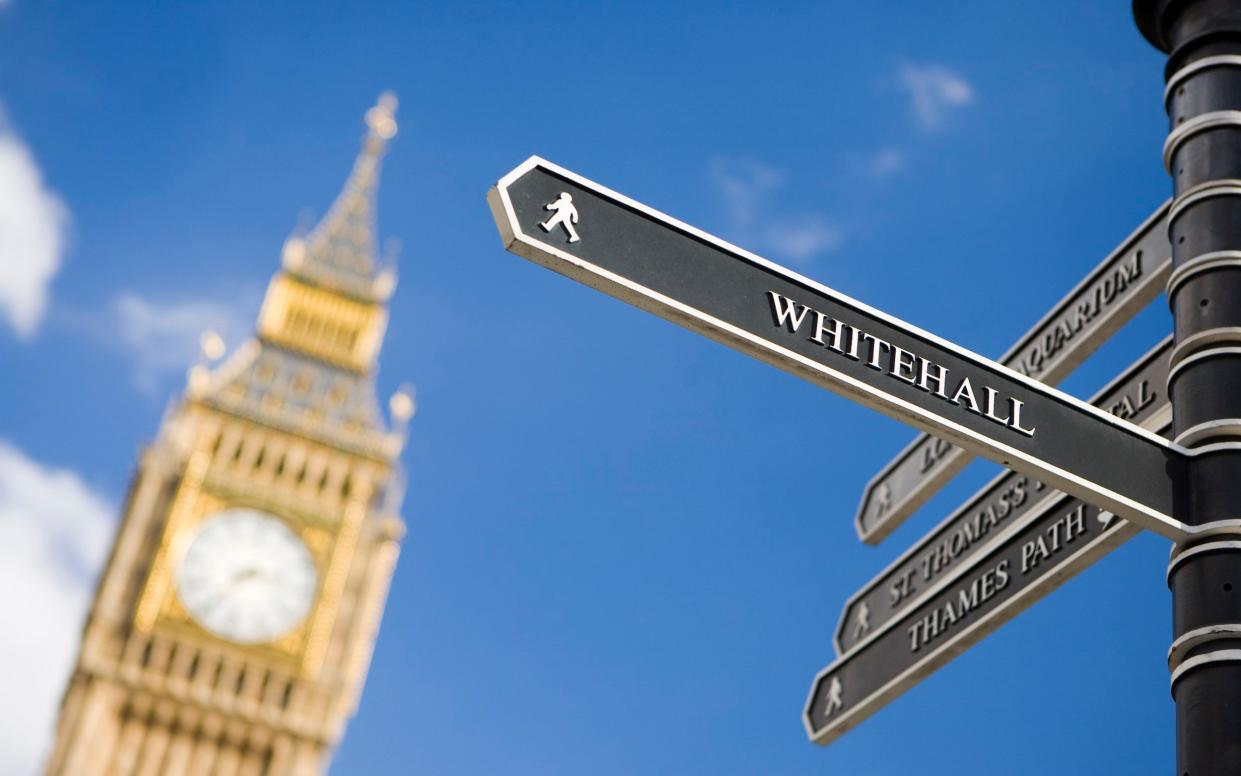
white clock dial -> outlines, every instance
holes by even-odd
[[[175,575],[176,590],[185,608],[194,619],[212,633],[238,643],[253,644],[272,641],[287,633],[305,618],[313,603],[317,582],[317,575],[313,559],[303,542],[279,519],[251,509],[229,509],[208,518],[191,534]]]

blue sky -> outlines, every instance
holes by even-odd
[[[1137,537],[825,750],[807,742],[798,716],[813,674],[831,660],[831,633],[844,600],[996,471],[978,462],[878,549],[860,545],[851,524],[863,484],[913,436],[897,423],[503,252],[483,198],[489,185],[534,152],[985,355],[998,356],[1170,193],[1160,162],[1162,57],[1139,37],[1124,2],[841,3],[431,3],[97,4],[0,1],[0,226],[0,352],[0,546],[6,633],[0,708],[0,763],[27,768],[41,750],[88,594],[138,453],[181,385],[201,327],[216,326],[234,343],[248,332],[285,237],[326,210],[357,152],[364,111],[385,88],[400,95],[399,123],[380,193],[380,236],[400,241],[400,273],[379,379],[384,395],[410,381],[420,397],[406,454],[408,529],[363,702],[334,763],[334,773],[535,774],[651,774],[1160,773],[1173,762],[1173,713],[1164,658],[1170,638],[1165,540]],[[1170,329],[1161,298],[1062,384],[1087,397]]]

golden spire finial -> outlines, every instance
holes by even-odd
[[[414,391],[412,386],[402,385],[397,391],[393,393],[389,401],[389,409],[396,424],[403,427],[413,416],[415,409]]]
[[[396,95],[390,91],[385,91],[380,96],[375,106],[368,110],[365,116],[365,120],[372,134],[385,141],[394,137],[397,132],[397,123],[395,119],[395,113],[398,103]]]
[[[384,92],[365,114],[365,122],[368,128],[350,174],[338,196],[322,220],[304,237],[296,234],[287,240],[283,252],[284,268],[302,278],[310,278],[316,283],[366,300],[383,301],[390,295],[394,282],[392,270],[376,266],[374,251],[375,199],[381,163],[388,141],[398,133],[395,117],[397,98],[392,92]]]
[[[200,335],[200,348],[202,356],[211,361],[217,360],[224,355],[226,348],[224,340],[213,330],[207,329]]]

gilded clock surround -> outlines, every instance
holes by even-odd
[[[321,774],[358,702],[404,528],[398,513],[405,486],[398,459],[414,404],[409,394],[397,392],[386,420],[376,398],[374,372],[396,274],[374,256],[373,221],[380,160],[396,130],[394,98],[386,94],[366,115],[368,132],[345,187],[321,222],[310,233],[289,238],[259,314],[255,336],[226,357],[218,336],[205,335],[202,360],[190,369],[185,393],[166,415],[157,438],[141,456],[111,554],[98,585],[45,770],[50,774],[104,773]],[[215,635],[194,621],[181,603],[174,583],[176,568],[197,525],[229,508],[253,508],[282,522],[304,543],[315,565],[317,586],[310,612],[290,631],[271,642],[243,645]]]
[[[212,476],[208,456],[200,452],[193,458],[175,498],[152,566],[137,607],[135,627],[147,633],[159,627],[188,631],[200,636],[218,638],[205,629],[185,610],[173,583],[176,565],[185,553],[187,540],[201,523],[227,508],[247,507],[261,511],[281,521],[305,544],[311,555],[319,578],[313,610],[289,632],[273,641],[257,645],[234,645],[239,651],[267,653],[270,658],[294,664],[303,675],[312,675],[322,658],[323,634],[334,618],[339,601],[340,573],[335,571],[348,556],[356,529],[347,526],[365,513],[355,499],[336,516],[299,510],[292,504],[280,504],[278,499],[256,497],[232,490]]]

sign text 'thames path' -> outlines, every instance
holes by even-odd
[[[849,600],[834,639],[838,658],[816,676],[802,716],[808,734],[816,743],[830,743],[1063,583],[1138,532],[1137,527],[1015,472],[1005,472]],[[1173,339],[1169,336],[1098,393],[1094,403],[1152,429],[1168,430],[1172,411],[1165,390]]]
[[[1185,528],[1171,516],[1172,480],[1184,462],[1183,452],[1166,440],[792,272],[541,159],[531,158],[500,180],[487,196],[505,246],[510,251],[1023,473],[1172,538],[1184,536]]]

